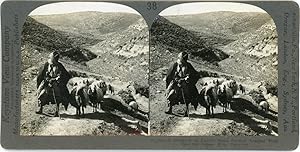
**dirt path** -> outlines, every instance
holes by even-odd
[[[116,114],[111,113],[100,110],[97,112],[93,112],[91,107],[87,107],[85,110],[85,115],[80,117],[74,115],[76,109],[72,107],[65,111],[60,111],[60,117],[52,117],[43,128],[38,132],[34,135],[43,136],[47,136],[51,135],[58,136],[74,136],[91,135],[95,135],[99,136],[104,135],[146,135],[146,132],[137,126],[138,119],[131,118],[131,120],[123,117],[121,117]]]

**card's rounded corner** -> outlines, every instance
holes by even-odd
[[[296,140],[289,150],[294,151],[297,149],[299,150],[299,132],[297,135],[297,139]]]
[[[293,5],[299,9],[299,5],[297,1],[296,0],[292,0],[291,2],[290,0],[291,5]]]
[[[2,1],[0,5],[1,11],[4,9],[2,8],[6,6],[5,5],[10,1],[7,0],[3,0],[5,1]]]
[[[9,142],[4,142],[5,140],[4,141],[2,137],[1,142],[0,144],[2,148],[7,150],[12,148],[12,147]]]

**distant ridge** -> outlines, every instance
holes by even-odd
[[[141,18],[141,16],[137,14],[129,13],[104,12],[87,11],[85,12],[79,12],[63,14],[43,15],[38,15],[32,16],[35,20],[48,26],[56,30],[83,36],[86,37],[102,40],[102,35],[110,33],[124,30],[131,25]]]

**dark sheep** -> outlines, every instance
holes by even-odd
[[[218,99],[217,92],[217,85],[215,84],[211,85],[208,85],[203,87],[200,92],[199,95],[199,104],[204,107],[206,108],[206,115],[214,115],[214,108],[216,107]]]
[[[231,107],[230,106],[231,101],[233,97],[233,93],[232,89],[223,84],[219,86],[218,89],[217,93],[218,95],[218,99],[220,102],[221,106],[223,106],[223,112],[227,112],[227,108]]]
[[[88,94],[88,88],[87,84],[77,84],[76,87],[75,85],[71,91],[72,100],[71,100],[70,104],[76,108],[76,115],[78,115],[78,116],[82,114],[83,115],[84,115],[84,107],[85,109],[88,103],[89,105],[90,100]],[[81,111],[80,109],[81,107]],[[81,112],[82,109],[82,113]]]
[[[239,90],[240,89],[242,94],[245,94],[245,88],[241,83],[239,86]]]

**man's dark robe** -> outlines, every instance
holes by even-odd
[[[71,77],[71,76],[67,71],[62,64],[58,62],[57,64],[58,70],[59,72],[60,70],[60,78],[58,79],[58,83],[57,87],[59,87],[60,92],[56,93],[57,102],[62,103],[66,106],[70,97],[69,92],[66,86],[66,85]],[[39,70],[39,72],[37,78],[37,88],[39,88],[41,84],[41,83],[45,83],[42,85],[45,85],[44,88],[48,87],[48,82],[46,82],[46,78],[47,76],[46,74],[48,70],[49,63],[47,61]],[[39,98],[41,99],[38,100],[42,100],[40,102],[41,106],[48,104],[50,102],[54,103],[53,102],[54,98],[53,99],[53,95],[51,91],[48,91],[46,94]],[[48,90],[52,90],[50,89],[48,88]]]
[[[190,95],[185,95],[185,99],[191,103],[192,105],[196,107],[198,104],[197,100],[196,99],[198,96],[198,91],[195,85],[197,85],[196,84],[200,77],[199,73],[197,72],[191,64],[187,62],[186,64],[187,68],[187,72],[186,72],[189,77],[187,85],[188,93]],[[175,80],[175,76],[177,69],[178,63],[176,62],[173,64],[172,64],[167,73],[166,80],[166,88],[168,88],[169,84],[173,81]],[[177,93],[176,97],[170,98],[170,104],[171,106],[177,104],[183,100],[181,94],[179,94]]]

